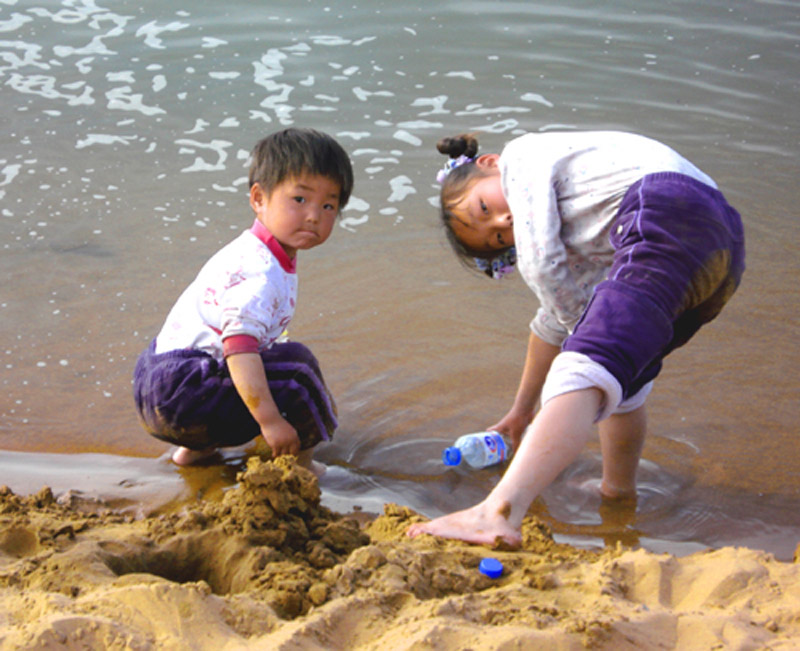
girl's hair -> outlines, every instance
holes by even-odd
[[[339,208],[340,212],[346,205],[353,189],[354,177],[351,163],[347,154],[338,142],[327,134],[311,129],[290,128],[272,134],[259,141],[253,149],[249,177],[249,187],[257,182],[268,196],[280,183],[304,174],[327,177],[339,185]]]
[[[452,222],[455,217],[454,210],[462,201],[470,186],[478,179],[493,174],[476,165],[473,160],[463,162],[449,169],[441,183],[440,204],[440,217],[448,241],[460,262],[469,269],[479,270],[474,259],[490,260],[503,251],[486,252],[472,249],[457,239],[452,228]],[[454,160],[463,156],[467,159],[475,159],[478,152],[478,141],[474,134],[461,134],[456,136],[443,138],[438,141],[436,147],[439,152]],[[489,269],[482,272],[491,277],[493,272]]]

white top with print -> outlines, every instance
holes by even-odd
[[[223,359],[223,339],[235,335],[248,335],[258,340],[260,349],[269,348],[285,330],[294,314],[297,292],[297,279],[294,263],[268,231],[257,220],[254,225],[211,257],[172,308],[156,341],[156,354],[178,349],[198,349],[206,352],[218,360]]]

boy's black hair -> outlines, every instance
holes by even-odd
[[[340,212],[346,205],[353,189],[354,177],[352,167],[349,157],[339,143],[331,136],[313,129],[301,128],[290,128],[269,135],[256,143],[252,151],[252,159],[249,174],[249,187],[258,183],[266,194],[270,195],[276,186],[288,179],[305,174],[324,176],[336,182],[340,186],[339,205]]]

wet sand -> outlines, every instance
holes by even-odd
[[[426,536],[409,541],[404,530],[422,517],[407,508],[388,503],[379,517],[342,516],[321,504],[317,479],[286,457],[272,463],[255,455],[242,465],[237,484],[218,499],[189,500],[179,509],[137,515],[114,508],[91,496],[43,489],[27,497],[0,488],[0,649],[93,648],[248,649],[579,648],[620,649],[796,648],[800,642],[800,562],[780,562],[768,553],[731,547],[679,557],[616,546],[598,552],[555,542],[548,526],[534,516],[525,519],[523,549],[515,551],[436,540]],[[504,569],[500,578],[489,578],[478,570],[484,557],[498,558]]]

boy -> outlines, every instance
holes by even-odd
[[[139,358],[134,374],[134,398],[142,424],[152,436],[179,446],[171,458],[178,465],[193,464],[214,454],[218,447],[241,445],[262,434],[274,455],[295,454],[300,464],[317,472],[312,461],[312,448],[322,440],[329,440],[337,425],[335,405],[312,353],[300,343],[278,341],[294,314],[297,291],[296,262],[297,252],[319,246],[329,238],[336,218],[347,203],[353,187],[353,171],[347,154],[331,136],[312,130],[292,128],[270,135],[255,145],[249,174],[250,204],[255,214],[254,225],[214,255],[176,302],[157,337]]]

